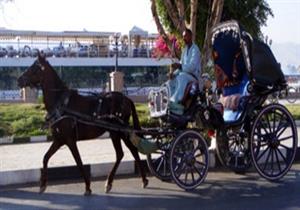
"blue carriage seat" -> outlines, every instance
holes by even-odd
[[[247,89],[248,83],[249,85],[249,80],[246,74],[243,79],[239,85],[237,86],[224,88],[223,91],[223,96],[226,97],[224,98],[238,95],[237,101],[233,102],[238,104],[236,104],[236,109],[232,109],[224,107],[224,111],[223,116],[225,122],[234,122],[238,120],[244,110],[246,101],[249,94]]]

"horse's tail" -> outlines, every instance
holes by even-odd
[[[133,124],[134,129],[140,130],[141,128],[139,120],[135,106],[135,105],[131,99],[129,99],[131,107],[131,112],[132,116]]]

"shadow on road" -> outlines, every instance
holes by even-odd
[[[140,180],[135,178],[121,179],[112,193],[108,194],[101,193],[86,197],[77,192],[69,188],[71,184],[59,184],[57,192],[47,192],[43,194],[37,193],[37,187],[15,187],[0,190],[0,209],[28,209],[32,210],[37,209],[118,209],[221,209],[223,210],[228,209],[232,210],[237,209],[250,210],[257,209],[300,209],[300,202],[299,198],[300,192],[300,170],[291,170],[283,180],[278,182],[269,182],[253,174],[242,176],[227,172],[222,178],[218,178],[218,174],[208,177],[207,181],[195,190],[186,192],[180,189],[173,183],[164,183],[152,177],[149,188],[145,189],[133,189],[129,190],[123,186],[127,183],[135,183]],[[83,186],[81,182],[79,188]],[[104,185],[102,181],[100,185]]]

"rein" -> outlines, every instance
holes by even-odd
[[[69,108],[68,107],[71,96],[72,98],[73,91],[80,92],[76,89],[70,89],[64,85],[62,88],[47,88],[47,91],[54,92],[61,92],[61,95],[56,100],[52,108],[47,112],[46,119],[46,124],[52,129],[56,124],[65,119],[69,119],[73,120],[77,138],[78,138],[78,122],[88,125],[91,125],[104,128],[105,129],[113,131],[117,131],[124,132],[122,131],[131,132],[134,130],[128,126],[120,117],[117,112],[115,116],[115,114],[106,114],[100,115],[99,112],[101,109],[104,98],[105,98],[103,94],[95,93],[88,91],[85,92],[93,96],[96,96],[98,103],[97,107],[89,114],[85,114],[79,111],[76,111]],[[41,80],[34,86],[40,89],[45,89],[42,84],[45,81]],[[38,62],[37,65],[39,65],[42,71],[46,71],[45,70],[47,66],[46,66]]]

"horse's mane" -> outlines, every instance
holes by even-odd
[[[52,73],[54,77],[54,81],[56,81],[55,87],[57,87],[59,89],[65,90],[69,90],[69,88],[61,78],[60,78],[55,70],[47,60],[45,60],[46,67],[45,65],[45,67],[52,71]]]

